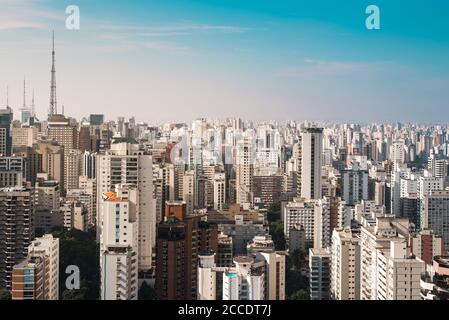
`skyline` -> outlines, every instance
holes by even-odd
[[[449,29],[443,13],[449,8],[449,4],[439,1],[430,9],[417,6],[418,1],[410,1],[407,7],[382,1],[374,1],[381,8],[381,30],[366,30],[365,25],[367,1],[334,4],[323,0],[321,6],[310,1],[276,3],[271,1],[260,3],[253,1],[229,1],[226,5],[213,1],[202,2],[140,3],[133,1],[124,5],[114,1],[91,3],[77,0],[81,13],[81,29],[76,31],[65,30],[65,6],[72,4],[66,1],[20,1],[1,0],[4,7],[0,15],[0,56],[1,60],[0,105],[6,104],[6,86],[9,86],[9,101],[14,110],[16,120],[22,103],[24,75],[27,80],[27,104],[31,105],[31,93],[34,89],[37,114],[40,119],[44,118],[50,105],[51,29],[56,31],[56,76],[59,108],[64,104],[67,115],[78,118],[94,113],[105,113],[111,120],[122,114],[124,105],[129,111],[125,116],[138,116],[138,121],[154,122],[191,120],[199,117],[216,118],[237,117],[259,120],[302,120],[344,122],[353,121],[414,122],[447,123],[449,94],[446,89],[449,82]],[[413,25],[406,24],[410,17],[415,18]]]

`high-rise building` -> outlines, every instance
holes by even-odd
[[[156,212],[155,202],[153,196],[153,184],[152,157],[139,148],[138,144],[129,143],[119,140],[111,145],[111,149],[104,154],[97,157],[97,200],[106,192],[114,191],[115,185],[120,184],[134,184],[138,189],[138,206],[137,206],[139,221],[138,225],[139,231],[139,272],[152,270],[152,261],[153,249],[155,245],[156,227]],[[98,200],[97,209],[97,221],[101,221],[103,213]],[[97,235],[101,234],[101,225],[97,223]]]
[[[28,127],[30,126],[25,126],[17,128],[13,127],[11,133],[12,131],[12,146],[13,150],[14,150],[19,147],[32,147],[35,142],[37,141],[38,132],[38,128],[34,126]]]
[[[12,144],[11,129],[11,125],[13,118],[13,110],[8,106],[4,109],[0,109],[0,155],[5,156],[10,156],[12,152]]]
[[[0,188],[11,187],[21,187],[24,181],[26,170],[26,163],[24,158],[20,157],[0,157]]]
[[[184,299],[189,300],[196,299],[198,282],[197,276],[198,258],[198,253],[217,252],[218,248],[217,239],[217,234],[218,230],[216,225],[201,221],[201,215],[197,215],[187,214],[185,202],[176,201],[166,203],[164,221],[158,224],[157,228],[156,267],[156,283],[155,283],[157,299],[164,300],[173,300]]]
[[[395,218],[391,216],[386,216],[384,217],[378,217],[372,220],[364,222],[361,228],[360,237],[360,245],[361,249],[360,256],[361,263],[360,286],[360,299],[365,300],[378,300],[377,291],[378,272],[377,256],[382,248],[389,249],[391,240],[408,237],[410,230],[410,223],[408,218]]]
[[[32,241],[28,248],[28,257],[35,257],[39,256],[44,257],[46,266],[44,280],[45,284],[45,288],[44,293],[45,300],[59,300],[59,239],[54,237],[50,234],[46,234],[41,237],[36,238]]]
[[[266,300],[285,300],[285,252],[275,252],[274,243],[270,236],[256,236],[251,243],[247,245],[247,253],[254,258],[254,266],[263,270],[264,276],[264,296]]]
[[[23,260],[27,255],[29,245],[34,236],[34,198],[33,191],[24,187],[18,188],[8,188],[0,189],[0,230],[3,230],[0,233],[0,286],[9,290],[11,289],[12,273],[13,266]]]
[[[332,300],[360,300],[360,239],[356,233],[349,228],[343,229],[334,229],[332,237],[332,243],[331,252],[332,256],[331,265],[331,287],[330,291]]]
[[[47,288],[46,275],[47,277],[47,267],[48,263],[43,255],[38,255],[36,256],[28,256],[19,263],[15,264],[12,271],[12,281],[11,296],[12,300],[46,300],[45,292]]]
[[[446,251],[444,246],[443,239],[435,234],[432,230],[424,229],[420,231],[409,235],[409,244],[411,251],[415,256],[424,261],[427,265],[431,265],[433,262],[433,257],[438,256],[444,255]]]
[[[283,209],[284,233],[287,239],[289,238],[290,230],[298,226],[303,226],[305,233],[305,239],[306,243],[313,244],[314,239],[315,225],[314,221],[316,201],[314,200],[294,199],[294,201],[286,203]]]
[[[46,210],[50,211],[53,210],[58,210],[60,206],[60,188],[59,183],[55,180],[39,180],[35,185],[35,190],[36,202],[35,206],[37,211]]]
[[[449,248],[449,189],[444,191],[431,191],[424,199],[424,211],[422,224],[422,228],[426,228],[434,231],[436,235],[442,237],[444,246],[445,248]]]
[[[347,204],[352,206],[356,204],[362,200],[368,200],[368,170],[363,170],[357,165],[353,165],[352,168],[342,171],[343,187],[343,199]]]
[[[302,141],[301,152],[301,197],[307,199],[320,199],[322,194],[321,185],[321,168],[322,150],[323,128],[309,127],[303,130],[301,134]]]
[[[215,173],[213,179],[213,206],[214,210],[222,210],[226,201],[226,182],[225,173]]]
[[[309,280],[310,300],[330,300],[330,285],[331,267],[332,255],[328,249],[315,248],[311,248],[309,251],[309,264],[310,276]]]
[[[282,197],[282,193],[284,189],[284,175],[269,175],[265,176],[257,175],[253,175],[253,192],[254,198],[259,198],[262,203],[269,209],[274,205],[280,206],[280,204]]]
[[[378,300],[421,300],[420,287],[421,274],[425,271],[425,263],[420,259],[410,254],[407,245],[407,240],[403,238],[399,238],[390,241],[390,246],[377,249],[376,260],[377,267],[376,282],[376,296]]]
[[[74,189],[78,189],[79,185],[79,178],[82,174],[82,154],[80,150],[70,150],[65,155],[66,160],[65,175],[65,189],[68,190]]]
[[[255,152],[253,144],[251,137],[245,137],[240,141],[236,147],[236,160],[235,164],[236,172],[236,202],[240,204],[252,203],[253,181],[254,159],[254,152]]]
[[[264,280],[265,276],[262,268],[257,268],[254,264],[254,259],[247,256],[239,256],[234,258],[235,267],[226,269],[223,275],[223,300],[264,300],[265,286]]]
[[[62,116],[52,116],[48,121],[48,126],[47,131],[48,139],[52,140],[56,142],[64,148],[64,190],[68,190],[72,185],[72,176],[74,163],[73,162],[73,158],[74,150],[78,148],[78,139],[77,128],[71,124],[69,119]],[[79,168],[80,164],[76,167]]]
[[[182,200],[186,203],[187,209],[187,213],[189,214],[193,214],[195,207],[195,199],[197,192],[195,186],[196,186],[195,179],[195,171],[193,170],[189,170],[184,173],[183,178],[183,185]]]
[[[41,156],[42,172],[48,174],[48,179],[58,181],[62,189],[65,184],[64,161],[64,148],[53,141],[40,141],[37,146],[37,151]]]
[[[102,214],[99,223],[102,225],[100,239],[100,292],[102,300],[137,300],[138,284],[138,253],[139,249],[138,240],[138,231],[139,217],[137,209],[139,192],[134,185],[116,185],[116,191],[103,193],[101,200],[101,210]]]

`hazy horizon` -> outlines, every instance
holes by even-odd
[[[250,120],[302,120],[336,122],[414,122],[440,124],[449,123],[449,26],[445,14],[449,9],[449,3],[437,0],[432,6],[422,7],[418,1],[396,4],[384,0],[344,2],[326,1],[244,1],[178,1],[142,3],[138,1],[78,1],[74,2],[47,0],[0,0],[2,7],[0,14],[0,105],[6,105],[6,87],[9,86],[9,105],[14,109],[17,120],[23,97],[23,77],[27,79],[27,104],[31,105],[31,94],[34,88],[38,118],[43,119],[47,113],[50,98],[51,30],[56,32],[56,71],[58,108],[64,105],[66,114],[79,119],[93,113],[105,114],[106,120],[134,116],[138,122],[190,121],[196,118],[218,118],[237,117]],[[367,30],[365,26],[365,7],[370,4],[377,4],[381,11],[381,30]],[[72,3],[80,8],[81,30],[65,30],[65,8]]]

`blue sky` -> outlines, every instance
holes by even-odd
[[[66,114],[77,117],[85,116],[92,112],[105,113],[108,119],[123,115],[135,115],[141,121],[187,120],[199,117],[219,117],[238,116],[260,120],[267,119],[327,120],[340,122],[399,121],[449,122],[449,1],[357,0],[308,0],[286,1],[254,0],[188,1],[100,1],[0,0],[0,88],[10,87],[10,104],[16,108],[22,105],[22,81],[26,75],[29,93],[34,87],[38,111],[43,118],[49,103],[50,59],[50,42],[51,28],[56,30],[58,100],[65,105]],[[65,6],[77,4],[81,12],[81,29],[76,31],[65,30]],[[371,4],[378,5],[381,13],[381,30],[365,29],[365,8]],[[0,93],[0,105],[5,103],[3,89]]]

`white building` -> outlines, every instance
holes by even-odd
[[[316,200],[293,199],[294,201],[286,203],[283,209],[284,231],[286,238],[289,238],[289,234],[290,230],[298,226],[303,226],[305,233],[305,241],[311,243],[313,242],[314,238],[314,220]]]
[[[111,145],[111,149],[107,151],[105,155],[97,155],[97,199],[100,199],[104,193],[110,192],[114,190],[116,184],[133,184],[138,186],[138,201],[137,209],[139,220],[139,271],[149,271],[152,266],[152,256],[156,238],[156,203],[153,197],[153,187],[152,157],[144,153],[137,144],[125,143],[118,142]],[[101,224],[98,222],[102,220],[103,213],[101,210],[100,201],[97,200],[97,235],[101,234]]]
[[[215,254],[211,253],[212,254],[201,254],[197,256],[199,261],[198,266],[198,292],[197,296],[198,300],[217,300],[217,274],[215,262]]]
[[[214,174],[213,183],[213,202],[214,210],[222,210],[225,203],[226,187],[225,173],[216,173]]]
[[[45,288],[48,288],[48,294],[49,300],[59,300],[59,239],[54,237],[50,234],[46,234],[32,241],[28,248],[28,252],[29,256],[37,255],[40,254],[44,254],[46,261],[48,258],[48,264],[49,271],[45,274],[49,275],[48,283]]]
[[[117,185],[116,192],[108,192],[103,194],[101,202],[102,218],[100,222],[102,227],[102,231],[100,237],[100,278],[101,300],[137,300],[138,288],[138,228],[139,218],[137,209],[138,203],[138,193],[137,188],[131,185]]]
[[[245,136],[241,141],[239,141],[236,147],[236,160],[235,164],[236,170],[236,203],[243,204],[252,202],[253,173],[254,167],[254,160],[255,147],[253,144],[253,139]]]
[[[410,255],[406,239],[395,239],[390,242],[390,247],[377,249],[377,266],[376,295],[378,300],[421,300],[420,287],[421,275],[425,270],[425,262],[414,256]]]
[[[227,268],[223,275],[223,300],[265,300],[264,294],[265,290],[264,283],[264,274],[262,270],[253,268],[254,260],[250,257],[244,256],[234,257],[235,268]]]

